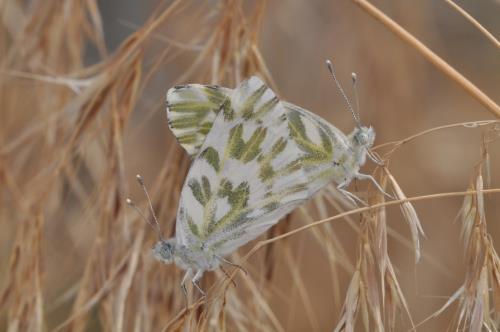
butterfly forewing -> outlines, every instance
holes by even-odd
[[[303,133],[294,134],[297,130],[292,131],[292,137],[295,137],[294,141],[299,147],[304,145],[302,142],[310,141],[311,147],[310,151],[306,151],[307,155],[304,160],[304,166],[309,176],[310,180],[316,181],[318,186],[322,186],[334,180],[337,184],[343,181],[349,168],[354,168],[350,142],[344,133],[319,116],[291,103],[282,102],[286,109],[291,124],[296,123],[295,128],[304,128]]]
[[[189,247],[208,247],[222,255],[229,253],[260,234],[297,206],[309,198],[319,189],[331,180],[335,167],[331,166],[337,146],[344,144],[345,135],[339,136],[326,121],[299,110],[285,108],[272,91],[259,78],[253,77],[234,90],[224,92],[229,96],[214,119],[212,126],[202,143],[191,167],[181,194],[176,229],[177,241]]]
[[[170,89],[167,93],[167,115],[170,128],[182,147],[193,157],[197,154],[201,145],[212,126],[214,121],[224,102],[230,99],[234,90],[216,85],[189,84],[176,86]],[[333,144],[337,143],[343,147],[347,146],[346,137],[342,132],[320,117],[298,106],[291,103],[281,101],[282,106],[284,107],[286,112],[298,113],[302,120],[315,127],[320,127],[331,139]]]

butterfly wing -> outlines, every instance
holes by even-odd
[[[167,114],[169,126],[181,146],[185,149],[187,153],[193,157],[199,152],[199,148],[202,144],[211,128],[213,123],[222,105],[229,97],[232,90],[218,86],[212,85],[189,84],[185,85],[176,86],[168,90],[166,99],[167,101]]]
[[[264,197],[256,200],[247,210],[251,212],[239,221],[240,227],[237,222],[221,230],[212,236],[209,243],[222,255],[230,254],[240,246],[257,237],[297,207],[309,199],[319,190],[334,180],[338,182],[344,177],[345,171],[342,167],[343,160],[349,148],[349,142],[346,136],[338,129],[320,117],[291,103],[280,102],[279,114],[284,112],[286,118],[285,125],[269,128],[275,142],[287,142],[286,149],[280,152],[278,145],[274,145],[271,150],[272,159],[270,168],[264,158],[260,158],[261,170],[258,176],[271,174],[266,183],[266,193]],[[253,178],[257,175],[250,175],[249,178]],[[265,123],[274,123],[266,120]]]
[[[201,146],[210,130],[217,115],[221,109],[222,104],[231,98],[233,90],[215,85],[188,84],[176,86],[168,90],[167,95],[167,114],[169,126],[181,146],[193,157],[197,155]],[[348,144],[347,139],[342,132],[320,117],[296,105],[286,102],[281,102],[287,113],[297,114],[304,123],[309,124],[308,128],[320,128],[327,134],[334,145],[338,149],[345,148]]]
[[[252,77],[230,93],[230,98],[216,117],[191,167],[181,194],[176,229],[177,242],[190,247],[208,247],[221,255],[227,254],[259,235],[296,207],[311,197],[314,193],[331,180],[332,173],[331,169],[335,145],[343,144],[339,138],[309,113],[286,109],[273,92],[258,78]]]
[[[333,181],[337,183],[343,182],[350,169],[356,167],[350,142],[344,133],[324,119],[317,115],[291,103],[283,102],[286,109],[291,124],[295,129],[293,135],[295,143],[307,151],[310,158],[307,158],[308,162],[306,167],[310,178],[315,178],[319,181],[319,185],[326,181],[327,182]],[[312,147],[308,151],[306,150],[308,146]]]

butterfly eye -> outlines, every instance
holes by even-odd
[[[355,137],[355,141],[360,145],[365,145],[367,141],[367,134],[364,132],[358,132],[356,136]]]
[[[172,244],[166,241],[159,241],[155,246],[153,249],[154,256],[159,260],[169,263],[173,260],[173,248]]]

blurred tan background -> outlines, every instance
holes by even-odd
[[[258,44],[280,97],[322,116],[347,134],[355,125],[324,64],[325,59],[331,59],[348,95],[352,98],[350,72],[357,72],[361,122],[374,126],[377,136],[375,145],[401,139],[431,128],[461,122],[495,119],[494,115],[418,53],[351,1],[289,1],[267,1],[258,40]],[[218,6],[217,1],[208,1],[198,11],[196,4],[188,3],[156,31],[142,51],[144,67],[152,64],[160,52],[171,49],[171,57],[156,68],[140,91],[123,133],[123,168],[125,183],[120,185],[123,195],[142,202],[143,196],[134,179],[135,173],[142,173],[149,187],[162,185],[156,182],[166,163],[186,163],[180,151],[173,153],[164,107],[165,92],[173,85],[187,83],[210,83],[209,76],[192,75],[181,82],[178,78],[189,69],[214,22],[218,11],[205,16],[206,10]],[[414,203],[426,235],[422,242],[423,259],[415,266],[413,251],[389,235],[389,252],[415,324],[440,308],[462,283],[465,275],[464,247],[457,218],[463,198],[445,198]],[[72,308],[86,262],[98,237],[100,224],[92,211],[93,199],[83,204],[74,186],[60,182],[55,188],[47,187],[43,199],[42,278],[44,325],[50,330],[64,321]],[[410,32],[495,101],[500,102],[500,51],[465,19],[443,1],[372,1],[376,6]],[[466,190],[480,156],[483,128],[458,127],[425,135],[405,145],[392,156],[389,168],[408,197]],[[307,291],[317,325],[312,326],[304,306],[308,305],[296,290],[284,257],[275,257],[275,275],[272,282],[279,295],[267,297],[267,301],[286,331],[302,331],[314,328],[328,332],[336,326],[341,307],[334,297],[343,301],[351,273],[341,268],[338,273],[340,292],[335,291],[326,259],[316,238],[307,231],[282,242],[289,248]],[[1,106],[2,118],[0,144],[6,146],[17,139],[24,129],[33,127],[49,113],[39,113],[40,95],[54,95],[53,106],[62,110],[70,98],[66,88],[31,78],[19,78],[12,71],[64,76],[78,72],[69,65],[63,69],[48,61],[50,54],[45,54],[38,65],[18,63],[7,56],[15,44],[8,20],[4,16]],[[20,236],[20,224],[30,220],[16,202],[21,197],[30,196],[31,180],[40,176],[39,168],[48,167],[41,155],[46,147],[34,135],[17,150],[2,154],[2,191],[0,227],[0,288],[8,285],[16,238]],[[124,41],[154,13],[159,3],[155,1],[115,1],[98,2],[108,56],[103,56],[95,46],[83,47],[82,63],[88,66],[98,63],[118,50]],[[96,142],[87,144],[85,165],[76,174],[82,192],[89,193],[106,184],[103,179],[109,164]],[[456,1],[496,37],[500,36],[500,3],[494,0]],[[488,228],[497,249],[500,242],[500,195],[487,195],[486,206]],[[358,236],[342,219],[332,224],[354,265],[358,249]],[[410,234],[398,207],[388,208],[388,226],[411,244]],[[490,145],[492,188],[500,187],[500,163],[499,142]],[[442,331],[453,316],[457,307],[452,306],[439,317],[421,326],[420,331]],[[155,239],[149,228],[145,228],[147,240],[141,252],[152,270],[165,268],[148,257],[148,248]],[[15,300],[9,299],[0,310],[0,330],[10,326],[8,312]],[[106,330],[106,324],[98,323],[98,309],[94,308],[88,330]],[[106,141],[99,137],[99,128],[106,128],[105,120],[98,122],[89,141]],[[26,15],[43,5],[36,1],[31,5],[19,2]],[[122,221],[137,218],[133,210],[124,208]],[[258,269],[265,251],[255,254],[254,268]],[[403,312],[397,330],[409,327]],[[288,229],[302,225],[305,221],[297,216]],[[0,11],[7,13],[9,0],[0,1]],[[38,137],[48,138],[47,132],[55,127],[46,126]],[[254,5],[248,2],[242,8],[252,14]],[[195,45],[194,49],[176,48],[176,44]],[[251,244],[239,250],[242,255],[251,248]],[[55,133],[55,144],[65,144]],[[370,161],[365,168],[367,173],[374,168]],[[169,230],[172,220],[162,220]],[[163,197],[155,197],[155,202],[160,205]],[[124,234],[124,238],[133,239],[133,234]],[[14,103],[9,94],[17,96]]]

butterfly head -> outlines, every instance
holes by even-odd
[[[167,264],[172,263],[174,259],[174,255],[176,246],[175,239],[170,239],[168,240],[162,240],[158,241],[152,250],[155,258]]]
[[[354,129],[354,130],[352,134],[352,140],[355,146],[359,147],[363,147],[367,149],[371,148],[374,142],[375,138],[375,132],[372,127],[358,126]]]

